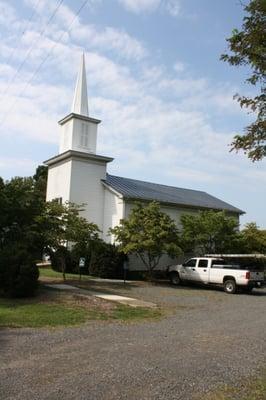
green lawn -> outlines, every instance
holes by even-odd
[[[49,268],[39,267],[40,278],[41,277],[58,278],[63,279],[62,273],[60,272],[54,271],[53,269]],[[77,274],[67,273],[66,275],[66,279],[77,280],[79,280],[79,275]],[[89,280],[90,278],[90,276],[86,275],[82,275],[82,280]]]
[[[158,319],[162,316],[162,312],[158,309],[154,309],[139,307],[134,308],[132,307],[120,304],[116,306],[111,315],[112,320],[113,319],[117,319],[125,321],[130,321],[148,319]]]
[[[42,292],[41,296],[29,299],[6,299],[0,298],[0,327],[47,327],[70,326],[79,325],[91,320],[118,320],[127,322],[132,321],[157,319],[162,315],[160,310],[144,308],[134,308],[124,305],[119,305],[112,303],[107,308],[105,303],[98,299],[96,305],[93,303],[78,303],[76,298],[72,298],[72,295],[63,293],[57,293],[57,291],[51,291],[47,290]]]
[[[87,318],[87,311],[81,308],[73,308],[62,305],[39,303],[24,303],[19,300],[14,300],[0,299],[0,326],[17,327],[41,327],[48,326],[46,327],[66,326],[77,325],[85,322]]]

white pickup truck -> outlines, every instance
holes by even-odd
[[[183,282],[192,282],[210,285],[216,285],[223,286],[225,293],[235,293],[239,287],[244,291],[251,292],[254,287],[263,287],[264,281],[264,272],[263,268],[249,265],[245,266],[221,258],[207,257],[196,257],[188,260],[181,265],[173,265],[169,267],[168,271],[171,283],[175,285],[179,285]]]

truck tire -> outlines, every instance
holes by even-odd
[[[180,285],[181,281],[178,273],[174,271],[170,272],[170,280],[171,284],[175,285],[176,286]]]
[[[233,294],[236,293],[236,284],[234,280],[232,279],[227,279],[224,283],[224,291],[229,294]]]

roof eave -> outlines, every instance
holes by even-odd
[[[173,207],[178,206],[186,208],[200,209],[203,210],[213,210],[230,212],[235,214],[242,215],[246,213],[246,212],[239,209],[240,210],[237,209],[233,210],[224,208],[208,207],[194,205],[178,203],[169,202],[156,200],[154,199],[148,199],[133,197],[124,195],[123,198],[124,196],[125,201],[135,201],[148,202],[157,201],[162,204],[164,205],[171,206]]]

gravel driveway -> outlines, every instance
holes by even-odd
[[[266,305],[266,290],[254,291],[254,295],[228,295],[220,291],[195,288],[173,288],[166,285],[147,286],[142,284],[118,290],[120,294],[124,293],[163,305],[169,310],[169,315],[160,321],[152,322],[128,323],[92,322],[80,327],[49,330],[45,329],[1,329],[0,334],[0,398],[7,400],[44,400],[75,399],[79,400],[160,399],[190,399],[194,396],[225,383],[231,384],[252,374],[265,365]]]

